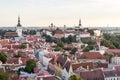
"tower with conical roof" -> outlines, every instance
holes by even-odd
[[[22,35],[22,25],[20,23],[20,16],[18,16],[18,22],[17,26],[16,31],[19,37],[23,36]]]

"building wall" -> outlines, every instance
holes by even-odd
[[[94,30],[94,35],[99,37],[100,35],[101,37],[101,31],[99,30]]]
[[[120,57],[113,57],[112,59],[112,63],[119,64],[120,64]]]
[[[65,33],[64,37],[66,38],[71,35],[72,36],[76,35],[73,33]]]
[[[120,80],[120,77],[105,77],[105,80]]]
[[[106,60],[104,59],[79,59],[79,62],[89,62],[98,63],[96,62],[106,63]]]
[[[16,31],[19,37],[22,36],[22,27],[17,27],[17,31]]]

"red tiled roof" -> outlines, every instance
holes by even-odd
[[[15,63],[13,64],[19,64],[19,58],[11,58],[7,60],[6,63],[11,64]],[[28,58],[21,58],[21,59],[24,65],[25,63],[26,65],[26,62],[30,59]]]
[[[55,56],[55,57],[49,62],[53,64],[57,63],[58,67],[59,65],[64,69],[65,67],[67,71],[69,71],[71,64],[71,62],[67,60],[67,57],[63,57],[63,56],[58,54],[58,55]]]
[[[60,38],[64,37],[64,34],[62,33],[55,33],[54,36],[56,38]]]
[[[114,68],[118,71],[120,71],[120,66],[115,66]]]
[[[43,80],[56,80],[55,77],[56,76],[53,76],[49,77],[44,77]]]
[[[116,70],[110,70],[108,71],[103,71],[103,72],[106,78],[107,77],[111,77],[116,76],[117,72]]]
[[[37,38],[37,36],[28,36],[26,37],[28,41],[35,41]]]
[[[95,68],[94,67],[92,62],[86,62],[84,63],[80,63],[72,64],[72,69],[74,70],[80,67],[82,67],[86,69],[87,69],[88,66],[90,71],[91,69]]]
[[[104,80],[104,76],[102,70],[101,69],[97,69],[99,70],[89,71],[82,72],[81,71],[80,76],[83,80],[99,80],[97,79],[101,80]]]
[[[42,80],[55,80],[55,76],[50,76],[52,77],[43,77]],[[41,78],[37,78],[37,80],[41,80]]]
[[[4,45],[9,44],[9,40],[7,39],[1,39],[0,42],[1,45]]]
[[[108,49],[105,51],[113,53],[115,55],[120,56],[120,49]]]
[[[14,49],[20,49],[21,44],[6,44],[8,45],[4,45],[3,47],[7,47],[9,49],[13,48]]]
[[[97,63],[98,68],[108,68],[108,63]]]
[[[66,68],[67,72],[69,72],[71,64],[71,62],[67,61],[65,65],[64,64],[64,68]]]
[[[84,52],[82,55],[77,57],[79,59],[105,59],[105,57],[98,52]]]
[[[44,56],[48,58],[54,58],[55,55],[53,54],[45,54]]]

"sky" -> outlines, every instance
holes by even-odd
[[[0,26],[16,26],[17,24],[17,19],[18,15],[20,15],[21,21],[22,26],[48,26],[52,23],[56,26],[61,26],[65,25],[69,27],[70,26],[77,26],[80,18],[83,26],[88,27],[95,27],[100,26],[98,27],[105,26],[111,26],[120,27],[120,0],[0,0]]]

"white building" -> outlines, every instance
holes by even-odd
[[[104,80],[120,80],[120,78],[119,71],[112,69],[114,70],[109,70],[103,71],[104,76]]]
[[[97,29],[94,29],[93,31],[95,36],[97,36],[97,37],[101,36],[101,30]]]
[[[116,64],[120,64],[120,57],[116,56],[115,55],[112,59],[112,63]]]
[[[66,38],[71,35],[72,36],[76,35],[75,34],[74,31],[68,31],[70,32],[65,32],[64,35],[65,39]]]
[[[85,38],[89,38],[90,37],[90,33],[88,32],[78,32],[76,36],[77,39]]]

